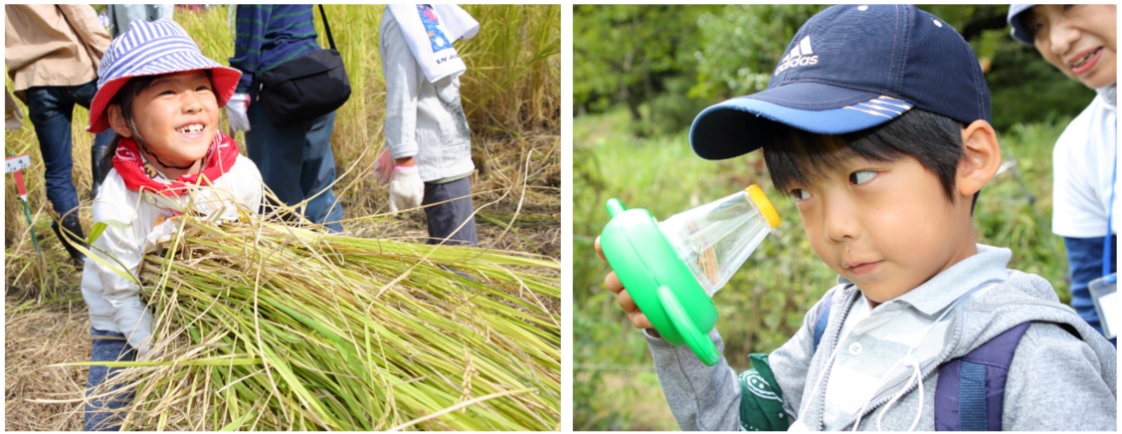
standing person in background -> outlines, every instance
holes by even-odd
[[[342,232],[343,211],[331,189],[336,176],[335,161],[330,141],[335,119],[335,113],[301,124],[278,126],[271,123],[262,107],[251,103],[257,96],[255,76],[284,62],[320,48],[313,22],[314,16],[311,5],[237,5],[235,55],[229,59],[230,65],[243,73],[234,95],[226,109],[234,131],[246,131],[246,143],[249,156],[259,168],[266,184],[283,204],[292,206],[308,200],[303,216],[313,222],[324,225],[333,232]]]
[[[108,16],[110,20],[109,30],[110,34],[114,39],[127,31],[131,22],[135,20],[144,20],[150,22],[159,19],[173,19],[174,6],[170,4],[108,4]]]
[[[7,130],[14,130],[19,129],[22,125],[21,119],[25,116],[6,86],[5,99],[5,126]]]
[[[15,96],[27,104],[29,118],[35,130],[44,164],[47,196],[54,210],[60,217],[62,227],[78,240],[85,238],[78,214],[79,199],[72,178],[72,117],[75,104],[88,108],[95,93],[99,62],[111,39],[97,18],[96,12],[88,5],[6,5],[6,44],[5,59]],[[52,222],[51,227],[60,238],[73,261],[80,264],[84,256],[61,232],[58,222]],[[111,132],[95,135],[94,147],[107,146],[112,138]]]
[[[471,194],[470,176],[475,168],[471,158],[470,130],[461,104],[459,75],[467,70],[452,44],[455,39],[474,37],[480,24],[456,5],[388,5],[383,15],[380,28],[379,46],[386,87],[385,150],[375,167],[380,179],[390,180],[390,211],[394,212],[425,205],[430,244],[444,243],[477,246]]]
[[[1053,232],[1064,238],[1072,280],[1072,307],[1100,333],[1103,329],[1089,289],[1090,282],[1116,272],[1117,236],[1121,208],[1115,196],[1120,189],[1117,176],[1116,31],[1116,5],[1035,5],[1015,4],[1010,7],[1007,17],[1013,38],[1023,43],[1034,46],[1046,60],[1070,78],[1096,91],[1097,97],[1066,128],[1057,141],[1053,151]]]

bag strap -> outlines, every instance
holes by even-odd
[[[328,20],[327,19],[324,8],[322,4],[318,5],[321,16],[323,20],[326,33],[329,41],[329,45],[332,50],[335,50],[336,48],[332,35]]]
[[[1007,330],[961,357],[944,364],[940,368],[935,394],[935,430],[940,431],[1002,431],[1003,400],[1007,375],[1016,348],[1031,322],[1025,322]]]

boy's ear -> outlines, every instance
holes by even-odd
[[[972,196],[976,193],[991,179],[995,176],[1001,164],[1002,157],[1001,152],[994,129],[987,121],[977,120],[962,129],[962,139],[964,146],[964,154],[958,165],[955,184],[959,194],[963,196]]]
[[[109,105],[106,110],[108,121],[112,129],[120,136],[128,138],[131,138],[132,134],[131,127],[130,129],[127,122],[125,119],[122,111],[120,105]]]

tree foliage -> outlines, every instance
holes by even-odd
[[[625,104],[634,122],[644,120],[639,106],[665,90],[665,80],[678,76],[692,76],[693,65],[689,55],[698,43],[697,15],[715,7],[708,6],[665,5],[577,5],[574,10],[574,81],[573,88],[575,105],[579,111],[601,112],[614,104]]]
[[[698,22],[702,38],[705,42],[695,55],[698,63],[697,79],[689,95],[714,102],[736,96],[754,93],[765,89],[771,77],[771,73],[786,48],[787,44],[802,24],[811,16],[825,7],[817,5],[735,5],[726,7],[715,13],[707,13],[700,16]]]
[[[633,129],[644,134],[653,130],[678,131],[687,128],[698,108],[732,97],[757,92],[766,88],[774,67],[801,24],[827,6],[815,5],[739,5],[715,6],[657,5],[577,5],[574,15],[574,105],[579,113],[601,112],[619,104],[627,107],[633,121],[644,125]],[[1001,131],[1017,123],[1040,121],[1052,117],[1073,116],[1089,102],[1094,93],[1066,77],[1042,59],[1035,49],[1011,39],[1005,20],[1006,5],[927,5],[921,6],[958,30],[974,49],[990,86],[994,125]]]

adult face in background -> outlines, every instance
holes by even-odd
[[[1035,47],[1043,57],[1066,75],[1092,89],[1100,88],[1116,83],[1116,5],[1038,5],[1033,7],[1025,21],[1032,33]]]

